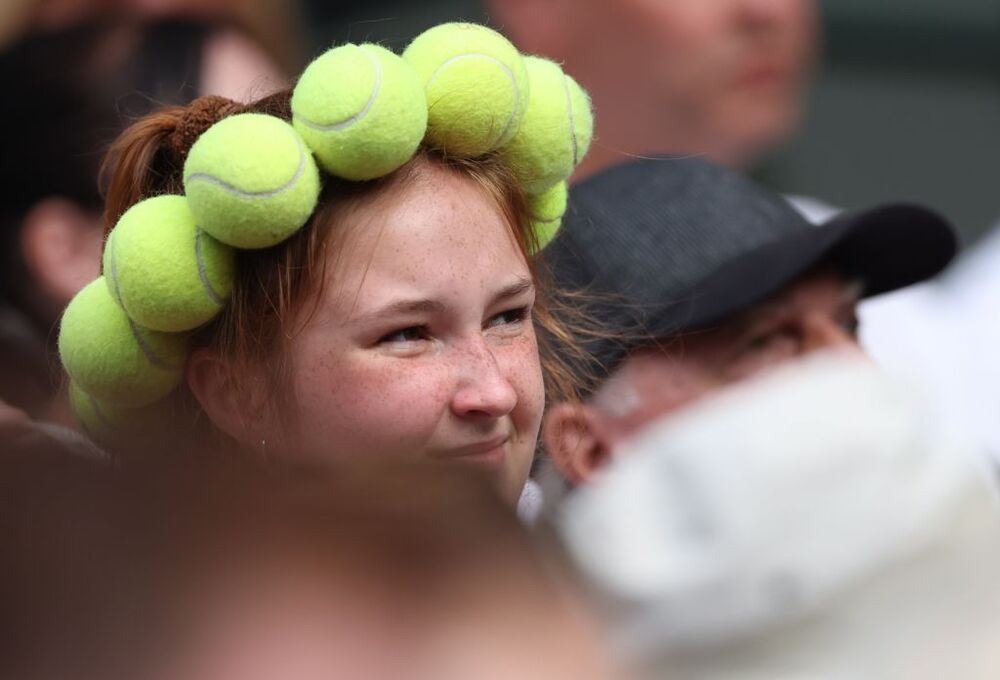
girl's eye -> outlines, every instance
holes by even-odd
[[[515,324],[524,321],[528,316],[530,312],[529,307],[523,306],[513,309],[504,311],[490,318],[487,323],[487,327],[492,327]]]
[[[395,331],[382,336],[376,344],[412,342],[428,339],[428,329],[424,326],[413,326]]]

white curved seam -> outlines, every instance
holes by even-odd
[[[380,62],[366,50],[357,47],[372,63],[375,70],[375,79],[369,99],[360,111],[341,121],[328,124],[320,124],[296,113],[292,117],[310,128],[322,132],[338,131],[347,128],[366,117],[374,105],[382,85],[382,70]]]
[[[220,306],[224,304],[222,297],[213,287],[208,276],[207,267],[203,257],[203,236],[205,232],[199,228],[196,228],[195,245],[195,250],[196,260],[199,276],[204,289],[211,301]]]
[[[110,260],[111,270],[110,274],[111,278],[113,296],[120,307],[124,307],[119,285],[116,258],[116,249],[114,244],[116,239],[116,232],[112,231],[106,247],[111,249],[111,256]]]
[[[186,183],[197,181],[205,181],[218,187],[230,194],[240,198],[252,199],[271,198],[280,195],[294,186],[304,173],[306,162],[306,157],[302,142],[297,134],[291,133],[299,150],[299,164],[294,175],[284,185],[272,190],[256,192],[251,192],[240,189],[212,175],[202,172],[194,173],[186,179]]]
[[[107,430],[114,430],[115,428],[113,424],[103,411],[95,398],[88,394],[85,394],[90,404],[92,409],[100,422]]]
[[[516,119],[521,105],[521,94],[512,70],[505,64],[497,58],[487,54],[481,53],[466,53],[449,58],[435,69],[427,83],[426,89],[430,89],[436,79],[441,71],[450,64],[461,59],[477,57],[488,59],[498,65],[507,76],[510,81],[515,100],[511,113],[498,138],[503,140],[508,134],[512,125]]]
[[[127,319],[134,338],[148,361],[156,367],[166,371],[174,371],[178,366],[168,363],[155,354],[141,334],[138,327],[131,318]]]

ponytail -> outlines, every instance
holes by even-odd
[[[182,165],[178,164],[168,141],[180,126],[186,111],[185,107],[168,107],[141,119],[126,130],[111,146],[102,164],[100,175],[105,186],[105,236],[109,233],[123,213],[130,207],[145,197],[161,193],[180,193],[182,189]]]
[[[282,90],[246,106],[223,97],[211,95],[198,98],[186,107],[177,106],[164,108],[141,119],[128,128],[111,146],[101,166],[100,174],[105,202],[105,237],[126,210],[144,198],[165,193],[183,194],[183,166],[189,150],[199,136],[215,123],[228,115],[250,111],[269,114],[287,120],[291,119],[290,90]]]

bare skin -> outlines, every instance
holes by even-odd
[[[530,272],[498,207],[470,180],[436,166],[427,166],[418,177],[389,200],[359,207],[345,219],[357,220],[345,245],[329,255],[328,277],[315,311],[289,345],[295,424],[290,433],[273,421],[250,419],[233,404],[228,379],[224,362],[203,351],[190,361],[189,382],[214,423],[252,449],[263,440],[282,442],[311,459],[342,459],[361,456],[384,456],[478,465],[494,475],[505,499],[515,503],[528,477],[542,416],[544,389],[531,312],[536,294]]]

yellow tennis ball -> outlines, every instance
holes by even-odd
[[[294,126],[327,172],[349,180],[367,180],[386,175],[404,164],[413,156],[425,134],[427,123],[427,106],[422,84],[411,66],[391,51],[374,44],[348,44],[330,49],[311,63],[302,74],[293,92],[291,103]]]
[[[168,419],[162,402],[136,408],[127,408],[105,404],[94,398],[82,390],[75,382],[70,380],[68,390],[69,401],[75,416],[85,432],[96,442],[117,442],[136,437],[148,437],[153,429],[164,427]]]
[[[72,379],[69,383],[68,394],[70,404],[74,414],[86,433],[93,439],[100,442],[105,441],[112,437],[117,428],[115,422],[117,420],[114,416],[107,413],[109,409],[84,392]],[[112,407],[112,411],[120,410]]]
[[[524,119],[512,139],[503,149],[503,156],[525,191],[530,194],[537,194],[545,191],[570,176],[589,149],[593,128],[593,115],[590,100],[585,91],[554,62],[536,57],[526,57],[525,62],[529,79],[531,95],[527,103]]]
[[[427,144],[459,156],[478,156],[502,146],[513,136],[521,122],[529,92],[528,76],[520,53],[505,37],[487,27],[468,23],[445,23],[429,29],[415,38],[403,53],[403,58],[413,66],[425,87],[428,110]]]
[[[568,200],[568,189],[566,181],[562,181],[543,193],[528,198],[529,208],[532,215],[534,228],[537,244],[537,252],[546,247],[556,236],[567,208]]]
[[[212,126],[192,145],[184,167],[185,194],[199,227],[221,242],[235,247],[248,249],[269,247],[286,239],[305,224],[316,206],[320,189],[318,169],[310,151],[292,126],[279,118],[263,114],[249,113],[227,117]]]
[[[157,401],[167,395],[180,382],[187,351],[186,337],[179,334],[169,334],[142,328],[136,325],[113,299],[104,277],[99,277],[82,289],[69,304],[62,318],[58,343],[63,364],[70,377],[84,391],[100,401],[119,406],[138,407]]]
[[[185,196],[163,195],[141,201],[126,211],[110,234],[105,247],[103,265],[105,278],[115,299],[139,326],[160,331],[177,332],[192,329],[210,320],[221,310],[232,289],[235,252],[197,227]]]

